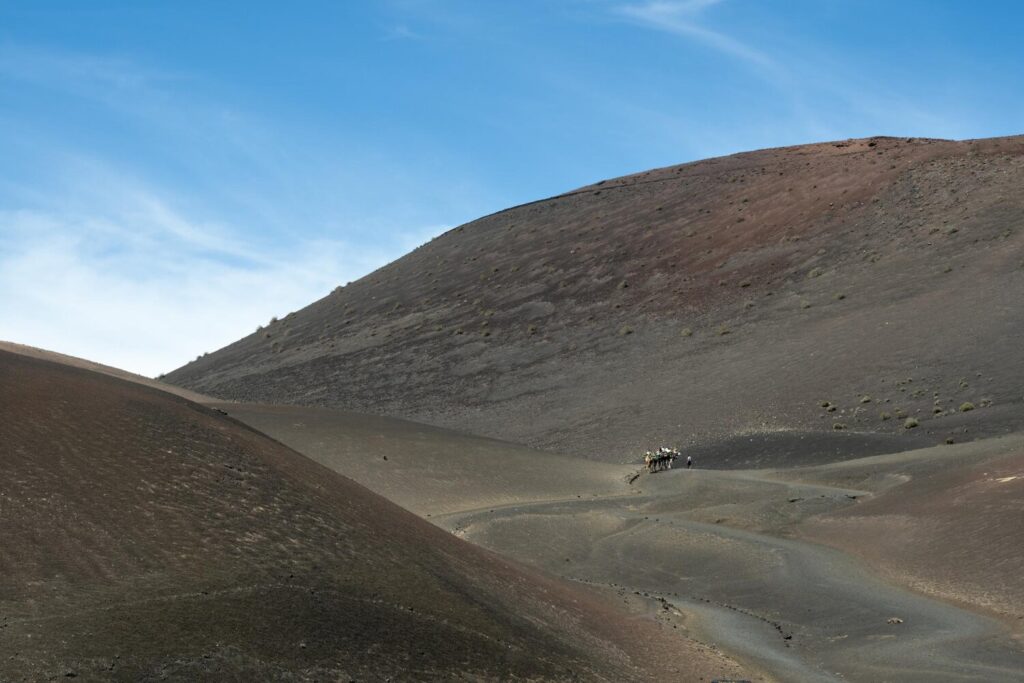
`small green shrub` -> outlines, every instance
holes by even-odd
[[[916,418],[911,417],[906,419],[904,423],[904,429],[912,429],[918,427],[919,424]]]
[[[960,405],[959,410],[961,412],[967,412],[975,409],[975,405],[970,402],[965,402]]]

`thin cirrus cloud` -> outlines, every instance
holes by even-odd
[[[328,293],[333,288],[387,263],[413,243],[444,229],[439,227],[407,235],[393,251],[360,247],[341,241],[301,241],[290,245],[240,250],[219,248],[205,239],[190,239],[190,235],[205,230],[149,198],[144,198],[122,215],[92,210],[85,214],[30,211],[0,211],[4,235],[0,245],[0,338],[78,356],[151,376],[171,370],[192,357],[221,347],[252,332],[256,323],[298,308]]]
[[[783,75],[781,68],[770,56],[730,36],[703,26],[699,22],[700,15],[706,10],[719,4],[724,0],[686,0],[682,1],[654,1],[641,4],[631,4],[614,7],[614,13],[636,24],[693,39],[713,49],[745,62],[750,65],[769,72],[778,78]]]
[[[114,194],[75,206],[0,211],[0,307],[5,311],[0,323],[0,338],[67,353],[151,376],[175,368],[187,358],[221,347],[253,331],[255,323],[297,308],[327,293],[332,287],[358,277],[392,259],[405,245],[397,245],[394,252],[359,248],[341,241],[298,241],[287,246],[236,241],[232,227],[215,225],[184,216],[151,192],[121,184],[106,184]]]
[[[104,140],[79,139],[77,131],[7,111],[0,150],[19,171],[0,182],[0,338],[66,353],[151,376],[174,369],[199,354],[216,349],[252,332],[258,324],[306,305],[338,285],[359,278],[444,230],[440,225],[384,230],[377,224],[360,229],[358,216],[348,215],[344,231],[296,223],[313,214],[332,214],[331,209],[310,204],[316,188],[337,183],[337,176],[315,175],[307,157],[281,145],[264,125],[223,103],[204,100],[177,86],[191,78],[145,69],[129,61],[1,44],[0,84],[35,97],[44,92],[73,108],[84,102],[125,125],[119,141],[129,155],[120,159]],[[140,145],[158,165],[145,165],[130,156],[134,145]]]
[[[868,135],[882,133],[924,132],[940,137],[962,137],[968,133],[960,122],[965,117],[949,116],[957,109],[948,101],[940,107],[925,107],[895,89],[886,87],[882,78],[865,79],[860,70],[845,63],[841,54],[821,51],[798,54],[760,48],[706,25],[706,15],[729,0],[652,0],[648,2],[612,6],[613,15],[638,27],[664,32],[704,46],[746,67],[788,103],[790,110],[789,119],[805,137],[822,139],[858,132]],[[844,122],[844,128],[833,125],[836,120]],[[789,50],[800,48],[791,44]]]
[[[193,25],[162,23],[166,40],[144,41],[148,13],[102,14],[103,32],[46,14],[16,12],[28,29],[20,34],[15,20],[0,38],[0,244],[0,338],[47,347],[148,374],[160,373],[244,335],[274,315],[282,315],[405,253],[444,228],[496,209],[632,170],[768,146],[874,134],[963,137],[1000,131],[1016,120],[987,114],[993,96],[1014,91],[1006,82],[957,59],[954,72],[929,79],[931,63],[880,42],[873,50],[830,37],[834,19],[810,0],[794,9],[725,0],[587,0],[502,4],[421,1],[329,4],[300,15],[286,11],[282,28],[264,20],[231,24],[234,39],[223,45],[216,22],[207,26],[212,43],[189,42]],[[957,26],[940,41],[913,43],[925,55],[976,49],[970,41],[949,50]],[[265,42],[268,28],[287,50],[239,56],[238,46]],[[850,8],[843,16],[877,39],[872,11]],[[320,42],[306,40],[313,17],[333,31]],[[592,47],[595,28],[609,39],[599,52],[580,58],[580,46]],[[913,61],[893,74],[894,54]],[[111,29],[122,41],[101,40]],[[485,30],[500,21],[499,36]]]

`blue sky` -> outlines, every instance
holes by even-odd
[[[315,2],[0,2],[0,339],[33,344],[155,376],[244,335],[274,315],[287,313],[401,255],[439,232],[488,212],[622,174],[741,150],[878,134],[965,138],[1024,133],[1024,48],[1019,35],[1024,9],[1015,2],[932,2],[697,0],[403,0]]]

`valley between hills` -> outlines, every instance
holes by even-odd
[[[971,141],[872,138],[745,153],[608,180],[461,225],[393,263],[156,380],[20,344],[0,343],[0,539],[0,680],[179,680],[1018,681],[1024,672],[1024,233],[1024,136]],[[696,464],[653,473],[643,469],[643,451],[673,445]]]

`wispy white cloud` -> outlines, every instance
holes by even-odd
[[[108,100],[128,93],[137,94],[144,90],[154,93],[161,85],[188,80],[183,73],[147,68],[126,59],[38,48],[3,40],[0,44],[0,77],[8,80],[52,87],[56,86],[78,95],[100,100]]]
[[[781,143],[792,144],[818,139],[828,139],[853,135],[910,134],[956,137],[964,130],[952,117],[921,105],[901,92],[884,87],[877,78],[867,82],[860,71],[845,61],[845,55],[788,37],[775,42],[769,50],[708,26],[711,10],[729,0],[650,0],[640,3],[611,5],[612,14],[643,28],[665,32],[703,45],[750,68],[788,107],[789,113],[782,121],[761,121],[745,126],[743,130],[701,131],[706,144],[695,149],[730,151]]]
[[[706,10],[720,3],[724,0],[657,0],[644,3],[616,6],[613,11],[617,14],[637,24],[692,39],[711,48],[755,67],[771,72],[777,76],[783,75],[780,66],[768,55],[727,34],[708,28],[700,23],[700,15]]]
[[[404,253],[413,240],[438,232],[440,227],[395,239],[393,245],[368,249],[337,240],[301,240],[284,246],[245,239],[234,226],[218,226],[184,215],[151,192],[127,191],[122,187],[110,187],[105,202],[51,210],[0,210],[0,338],[64,352],[149,375],[171,370],[198,354],[217,349],[251,332],[257,324],[299,308],[326,294],[335,286],[357,278]]]
[[[278,221],[278,227],[295,216],[281,216],[280,202],[269,201],[265,188],[272,187],[281,192],[300,192],[318,172],[313,151],[293,144],[298,132],[239,108],[221,96],[219,87],[191,73],[153,68],[128,59],[0,41],[0,85],[13,91],[27,85],[46,93],[62,106],[73,106],[80,101],[104,112],[91,114],[105,127],[115,120],[122,130],[120,141],[132,141],[144,146],[129,162],[138,167],[161,165],[177,169],[176,192],[202,194],[210,185],[216,186],[223,204],[233,203],[232,210],[250,210],[268,221]],[[56,141],[51,135],[52,122],[44,122],[38,127],[30,120],[13,120],[20,137],[30,139],[40,156],[52,152],[80,165],[106,158],[115,150],[84,147],[94,142],[85,135]],[[78,112],[68,111],[67,121],[78,121]],[[236,191],[239,177],[246,181],[240,191]]]
[[[400,256],[447,228],[401,219],[398,199],[388,206],[394,214],[367,215],[358,209],[375,174],[387,176],[387,196],[403,196],[400,180],[357,155],[342,156],[325,149],[291,145],[281,125],[270,125],[216,100],[207,100],[178,85],[190,77],[151,70],[128,61],[49,51],[0,43],[0,86],[24,85],[99,103],[139,127],[144,154],[119,158],[101,145],[50,140],[48,129],[19,118],[0,135],[0,147],[39,167],[38,175],[12,174],[0,183],[0,338],[47,348],[149,375],[174,369],[197,355],[229,344],[268,320],[311,303],[337,285],[354,280]],[[169,178],[147,166],[141,156],[156,154],[174,171]],[[344,204],[352,194],[355,209]]]
[[[725,0],[650,0],[644,4],[636,7],[638,11],[643,11],[653,16],[688,16],[692,17],[698,15],[706,9],[722,3]]]
[[[424,36],[420,33],[414,30],[405,24],[399,24],[388,27],[385,31],[384,39],[389,41],[402,40],[412,40],[417,41],[424,40]]]

